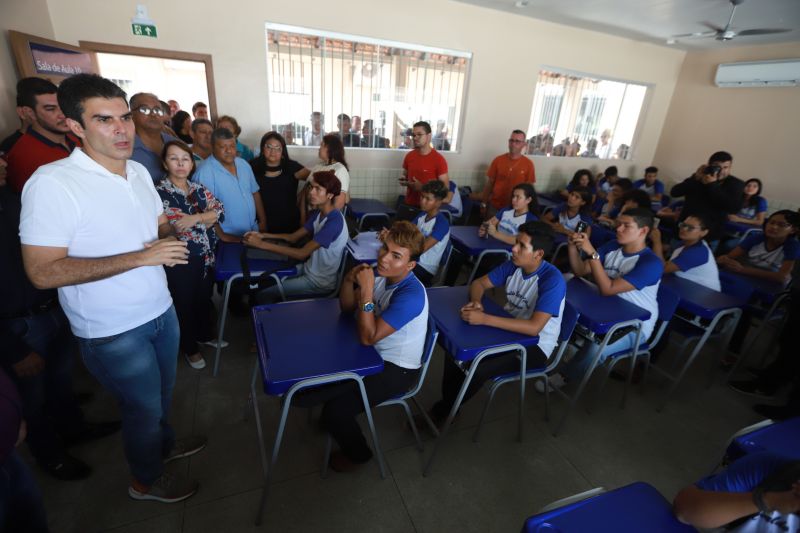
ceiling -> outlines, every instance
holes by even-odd
[[[455,0],[462,2],[566,25],[664,45],[672,35],[710,31],[701,23],[705,21],[724,29],[730,16],[732,6],[729,0],[560,0],[556,2],[551,0]],[[672,46],[684,49],[694,49],[739,46],[796,41],[800,42],[800,0],[744,0],[737,8],[731,29],[735,31],[759,28],[787,28],[793,31],[778,34],[754,36],[739,36],[730,41],[719,41],[712,38],[690,38],[678,39]]]

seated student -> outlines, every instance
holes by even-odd
[[[539,209],[534,188],[530,183],[519,183],[512,189],[511,206],[499,210],[492,218],[481,225],[478,230],[478,234],[482,237],[491,236],[509,245],[514,245],[518,227],[524,223],[531,221],[537,221]],[[466,262],[467,258],[460,254],[453,254],[445,280],[446,285],[453,285],[461,268]],[[475,276],[481,277],[499,264],[495,255],[483,259],[481,266]]]
[[[573,177],[564,190],[560,190],[559,193],[565,199],[570,195],[568,194],[576,189],[581,188],[589,190],[593,197],[596,193],[596,186],[593,179],[591,171],[587,169],[579,169],[573,176]],[[593,199],[590,203],[590,206],[593,202]]]
[[[800,462],[768,452],[764,451],[746,455],[736,460],[723,471],[709,476],[681,490],[675,498],[672,509],[680,522],[704,529],[745,532],[780,533],[800,531]]]
[[[441,258],[446,248],[450,238],[450,227],[447,217],[440,210],[447,193],[447,189],[443,182],[436,180],[427,183],[422,187],[420,202],[421,212],[413,222],[425,236],[425,240],[422,254],[417,262],[414,273],[417,277],[426,287],[430,286],[439,268]]]
[[[638,189],[630,189],[622,195],[620,206],[609,210],[608,214],[604,216],[598,217],[598,223],[609,226],[613,226],[617,217],[628,210],[636,208],[646,209],[650,210],[651,206],[650,198],[645,191]]]
[[[566,202],[548,212],[544,215],[543,220],[551,226],[555,232],[567,235],[572,234],[575,230],[578,223],[582,221],[588,225],[586,232],[589,236],[591,232],[592,217],[590,213],[591,203],[591,194],[589,190],[583,188],[579,188],[570,192]]]
[[[764,233],[750,235],[737,245],[733,250],[717,259],[719,265],[724,269],[785,284],[790,280],[795,261],[800,255],[800,245],[796,237],[800,227],[800,214],[790,210],[781,210],[771,214],[764,226]]]
[[[651,230],[650,235],[652,242],[652,248],[656,255],[665,262],[664,273],[687,279],[716,291],[721,291],[718,268],[713,253],[705,240],[708,233],[704,215],[696,214],[688,217],[678,225],[679,229],[679,235],[682,245],[674,250],[669,259],[665,261],[660,231],[656,228]]]
[[[341,192],[341,183],[332,171],[322,171],[313,174],[308,194],[309,203],[316,209],[310,215],[305,225],[291,234],[275,234],[252,232],[246,233],[243,240],[244,244],[291,258],[305,263],[297,265],[298,275],[283,280],[282,284],[284,295],[310,294],[324,294],[334,290],[338,271],[348,238],[347,227],[341,212],[335,208],[335,199]],[[256,299],[260,304],[276,302],[280,297],[280,289],[276,286],[272,286],[258,293]],[[295,243],[305,237],[312,237],[305,245],[299,248],[269,242],[265,239],[275,239]]]
[[[411,389],[418,377],[427,329],[428,313],[428,301],[424,287],[413,274],[417,259],[422,252],[424,236],[410,221],[395,222],[385,235],[377,263],[377,274],[366,264],[357,265],[344,278],[340,294],[341,311],[345,313],[355,312],[359,337],[362,344],[373,346],[384,360],[383,372],[363,378],[363,382],[370,405],[374,406]],[[334,471],[348,471],[372,458],[372,454],[355,417],[364,410],[358,386],[352,381],[320,388],[298,396],[295,404],[308,407],[324,402],[320,420],[321,425],[339,445],[341,451],[332,453],[330,465]]]
[[[646,239],[653,226],[653,213],[648,209],[634,208],[619,216],[617,220],[616,241],[610,241],[596,251],[584,233],[573,233],[570,238],[569,260],[573,273],[577,276],[590,276],[603,296],[616,295],[650,312],[650,318],[643,323],[640,342],[646,341],[651,335],[658,317],[657,295],[664,268],[662,262],[646,245]],[[587,342],[567,364],[565,370],[568,379],[580,380],[597,354],[598,344]],[[598,365],[603,363],[608,354],[632,348],[637,334],[633,331],[607,346],[599,356]],[[563,384],[564,380],[556,377],[550,378],[554,387]],[[585,260],[581,258],[580,251],[584,252]]]
[[[749,236],[741,242],[730,252],[717,258],[717,262],[721,268],[746,275],[774,281],[785,285],[790,281],[795,262],[800,256],[800,245],[796,237],[800,227],[800,214],[790,210],[782,210],[774,213],[767,219],[763,233]],[[749,329],[751,316],[747,308],[745,308],[732,337],[729,347],[732,352],[739,353]],[[723,364],[732,362],[727,360]]]
[[[511,259],[484,276],[472,282],[469,293],[469,302],[461,308],[462,319],[472,325],[484,325],[532,336],[539,336],[539,344],[528,348],[526,363],[527,369],[545,367],[558,341],[566,293],[566,284],[559,270],[543,259],[552,252],[554,237],[552,229],[543,222],[527,222],[519,227]],[[442,398],[434,405],[429,414],[437,426],[441,426],[451,409],[464,380],[465,374],[449,356],[445,361],[442,385]],[[469,400],[481,387],[486,380],[494,376],[519,371],[519,362],[515,352],[485,359],[481,362],[464,396],[464,401]],[[506,318],[485,313],[481,303],[484,293],[491,288],[505,286],[507,302],[504,308],[512,317]]]
[[[608,166],[603,173],[598,175],[597,184],[597,196],[601,198],[605,199],[610,192],[612,188],[617,182],[620,179],[618,175],[618,168],[615,166]]]
[[[664,192],[664,183],[657,179],[658,168],[653,166],[645,168],[645,174],[644,179],[637,180],[634,184],[634,188],[637,189],[644,190],[649,196],[652,203],[661,203]]]
[[[633,189],[633,185],[630,179],[624,178],[619,178],[613,185],[605,196],[605,201],[598,199],[594,206],[601,205],[596,211],[597,222],[608,224],[613,223],[612,213],[618,214],[624,203],[624,195],[629,191]]]
[[[463,205],[460,192],[459,192],[457,184],[453,180],[449,180],[449,191],[448,195],[445,199],[443,207],[449,211],[454,219],[462,216],[463,212]]]
[[[768,207],[766,199],[761,196],[763,186],[761,181],[757,178],[750,178],[745,183],[742,201],[742,208],[735,214],[728,215],[728,220],[734,222],[756,226],[761,226],[764,221]]]

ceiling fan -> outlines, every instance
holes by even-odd
[[[731,29],[734,16],[738,5],[742,4],[745,0],[729,0],[732,7],[727,24],[722,28],[706,21],[701,23],[713,31],[686,33],[687,34],[672,35],[666,43],[673,44],[679,39],[694,38],[713,38],[720,41],[729,41],[737,37],[773,34],[792,31],[790,29],[770,28],[765,28],[749,29],[738,31]]]

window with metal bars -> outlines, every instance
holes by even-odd
[[[529,128],[528,153],[541,156],[582,157],[609,159],[630,159],[633,155],[638,126],[647,93],[648,86],[644,84],[607,79],[592,75],[546,68],[540,70],[535,90]]]
[[[272,129],[283,134],[288,144],[317,146],[325,133],[339,133],[346,147],[407,149],[412,147],[410,129],[416,121],[430,122],[433,133],[432,143],[437,150],[457,150],[463,122],[463,109],[471,57],[470,53],[270,23],[266,24],[269,95]]]

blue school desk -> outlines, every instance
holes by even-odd
[[[391,209],[382,202],[372,199],[362,199],[352,198],[347,205],[347,211],[358,223],[358,229],[361,230],[366,220],[370,218],[384,219],[388,225],[396,214],[394,209]]]
[[[462,253],[473,260],[474,265],[467,282],[467,287],[472,282],[479,266],[485,255],[496,254],[503,254],[508,258],[510,255],[511,245],[489,236],[483,238],[478,235],[478,227],[474,226],[451,226],[450,231],[451,239],[454,247]]]
[[[218,375],[221,352],[231,290],[231,286],[234,281],[243,277],[241,258],[244,245],[239,243],[220,243],[216,255],[215,280],[224,282],[224,286],[222,308],[219,314],[218,333],[216,344],[213,376]],[[276,275],[282,277],[294,275],[298,271],[291,263],[264,259],[248,259],[251,276],[257,276],[265,272],[274,271]]]
[[[518,438],[522,439],[524,407],[526,360],[526,347],[538,344],[538,338],[520,334],[487,326],[474,326],[462,321],[459,309],[469,301],[469,287],[440,287],[428,289],[429,311],[434,320],[439,331],[438,343],[465,369],[466,376],[455,402],[440,432],[431,455],[422,474],[427,476],[440,445],[445,437],[460,406],[465,393],[480,362],[488,356],[516,351],[520,359],[520,404]],[[485,311],[489,314],[506,317],[510,316],[500,305],[485,296],[482,301]]]
[[[671,504],[651,485],[641,482],[637,482],[611,491],[605,492],[543,512],[526,519],[521,533],[579,533],[591,531],[612,531],[616,533],[638,533],[647,532],[670,533],[680,533],[697,532],[694,527],[680,523],[672,512]]]
[[[383,360],[374,347],[362,345],[359,341],[354,315],[340,312],[339,299],[317,299],[276,304],[256,307],[252,310],[258,355],[251,382],[250,391],[254,411],[264,478],[264,484],[256,524],[260,523],[268,493],[271,473],[276,463],[291,402],[294,395],[302,389],[352,379],[359,387],[381,474],[385,478],[385,468],[362,378],[383,371]],[[256,384],[260,376],[265,394],[282,397],[281,415],[269,464],[267,461],[257,397]],[[313,334],[309,334],[309,317],[313,317]]]
[[[770,304],[774,302],[777,297],[787,290],[785,286],[778,282],[734,272],[728,270],[720,269],[719,274],[721,281],[725,279],[742,282],[752,286],[754,295],[757,299],[765,303]]]
[[[734,438],[726,451],[726,455],[730,460],[734,460],[744,455],[757,452],[766,451],[795,460],[800,460],[800,417],[779,422],[757,429],[752,432]]]
[[[347,246],[348,253],[359,263],[375,264],[377,260],[378,253],[383,244],[377,237],[378,232],[361,232],[355,238],[348,241]]]

